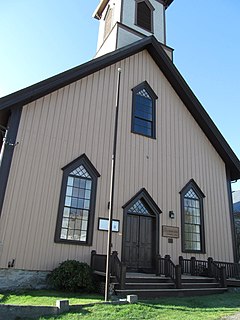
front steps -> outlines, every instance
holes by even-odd
[[[126,295],[135,294],[141,299],[149,299],[162,297],[179,296],[192,296],[212,294],[223,293],[227,291],[227,288],[221,288],[218,282],[213,278],[200,277],[182,276],[182,289],[176,289],[174,284],[171,279],[163,276],[158,277],[153,274],[149,275],[138,273],[127,273],[126,278],[125,289],[120,289],[118,284],[115,284],[115,292],[117,296],[122,297],[126,297]]]

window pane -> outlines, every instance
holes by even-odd
[[[87,232],[86,231],[82,231],[81,233],[80,240],[82,241],[86,241],[87,236]]]
[[[67,239],[67,229],[62,229],[61,232],[60,238],[63,239]]]
[[[69,240],[73,240],[74,232],[74,230],[68,230],[67,240],[68,239]]]
[[[140,110],[136,110],[135,115],[136,116],[140,118],[145,119],[151,121],[153,120],[153,117],[151,113],[148,113]]]
[[[64,207],[64,211],[63,216],[65,217],[69,217],[70,212],[70,208]]]
[[[64,218],[62,222],[62,227],[64,228],[68,228],[68,221],[70,221],[66,218],[67,219]]]
[[[78,178],[74,178],[73,181],[73,186],[77,188],[79,188],[80,184],[80,179]]]
[[[78,203],[77,207],[79,208],[83,208],[84,202],[84,200],[82,199],[78,199]]]
[[[85,193],[85,199],[90,199],[91,195],[91,191],[90,190],[86,190]]]
[[[143,111],[151,112],[152,108],[152,100],[150,99],[148,99],[144,97],[142,97],[138,95],[136,95],[136,109],[141,109]]]
[[[88,220],[88,211],[84,210],[83,213],[83,220]]]
[[[148,136],[150,136],[151,138],[152,134],[152,130],[145,127],[137,126],[139,125],[134,125],[134,132]]]
[[[84,179],[80,179],[80,188],[85,188],[86,182],[86,180]]]
[[[86,189],[91,190],[92,182],[93,181],[87,180],[86,183]]]
[[[66,194],[66,195],[71,196],[72,194],[72,192],[73,188],[71,187],[67,187]]]
[[[85,200],[84,203],[84,207],[85,209],[89,209],[90,205],[90,201],[89,200]]]
[[[73,198],[72,196],[71,201],[71,207],[77,208],[78,203],[78,199],[77,198]]]
[[[135,124],[139,126],[144,126],[142,127],[150,128],[152,127],[152,123],[148,121],[143,120],[138,118],[135,118]]]
[[[80,198],[84,198],[85,194],[85,189],[79,189],[79,196]]]
[[[65,204],[66,206],[70,206],[71,204],[71,197],[66,197],[65,200]]]
[[[87,231],[88,223],[89,222],[84,220],[82,223],[82,230]]]
[[[76,229],[80,230],[81,229],[81,225],[82,221],[81,219],[76,219],[75,226]]]
[[[68,180],[67,185],[69,186],[73,186],[73,177],[68,177]]]

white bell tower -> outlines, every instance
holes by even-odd
[[[145,37],[153,35],[163,46],[170,57],[172,54],[172,49],[166,46],[166,34],[165,11],[174,0],[101,0],[93,15],[94,18],[100,20],[98,41],[96,57],[100,56],[137,41]]]

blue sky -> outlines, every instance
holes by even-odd
[[[212,0],[205,2],[198,0],[175,0],[167,11],[167,44],[175,49],[174,54],[174,62],[179,70],[222,133],[236,154],[240,159],[240,84],[239,80],[240,68],[240,0],[227,1],[223,0]],[[43,0],[39,1],[29,0],[0,0],[0,38],[1,42],[0,59],[0,97],[30,85],[89,60],[94,56],[96,48],[98,28],[98,21],[91,17],[93,12],[99,1],[95,0]],[[240,183],[233,184],[233,189],[240,189]]]

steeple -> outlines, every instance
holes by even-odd
[[[153,35],[163,46],[167,53],[172,57],[172,49],[166,46],[166,34],[165,11],[174,0],[101,0],[93,15],[94,18],[100,20],[98,40],[96,57],[110,52],[137,41],[145,37]]]

